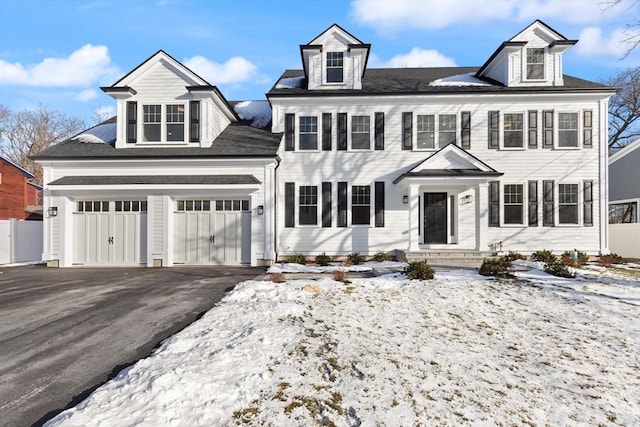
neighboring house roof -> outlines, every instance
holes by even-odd
[[[5,162],[19,170],[23,175],[25,177],[29,179],[35,178],[35,176],[28,171],[14,163],[8,159],[2,156],[0,156],[0,160]]]
[[[51,185],[88,185],[93,186],[98,185],[141,185],[150,184],[154,185],[161,184],[173,185],[178,184],[185,184],[192,185],[196,184],[209,185],[235,185],[260,184],[260,182],[254,175],[149,175],[145,176],[68,176],[60,178],[48,184]]]
[[[328,89],[308,91],[303,70],[286,70],[268,93],[267,97],[306,96],[344,96],[393,95],[447,94],[516,93],[536,93],[578,91],[596,91],[611,92],[616,89],[607,86],[570,76],[564,75],[564,86],[508,87],[489,79],[471,78],[477,71],[479,67],[441,67],[437,68],[392,68],[368,69],[362,79],[362,90],[343,89],[333,90]]]
[[[610,165],[636,150],[636,149],[640,148],[640,139],[637,139],[624,147],[617,151],[609,157],[609,162],[608,160],[609,165]]]
[[[43,187],[37,184],[31,182],[27,182],[27,184],[33,187],[37,190],[43,190]]]

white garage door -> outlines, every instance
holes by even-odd
[[[251,234],[250,230],[251,220],[248,200],[234,199],[236,200],[180,200],[176,201],[174,243],[175,241],[174,263],[181,264],[218,264],[229,265],[250,264],[250,256]]]
[[[146,201],[128,201],[77,201],[74,216],[74,250],[73,263],[81,265],[101,265],[105,264],[118,265],[137,265],[146,262],[146,230],[147,210]]]

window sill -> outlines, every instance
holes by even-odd
[[[199,145],[199,142],[193,142],[193,143],[186,141],[139,141],[135,143],[126,143],[130,145],[147,146],[170,146],[168,145],[182,146],[191,145],[189,144]]]
[[[554,146],[554,150],[569,150],[567,151],[576,150],[580,150],[581,148],[580,146],[570,147],[566,147]]]
[[[500,149],[502,151],[526,151],[526,147],[507,147],[501,146]]]

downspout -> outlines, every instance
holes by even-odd
[[[273,231],[274,247],[274,265],[278,259],[278,250],[277,252],[278,244],[278,231],[277,227],[278,221],[277,222],[278,209],[279,205],[277,202],[278,176],[278,169],[280,165],[281,161],[280,157],[276,155],[276,165],[274,169],[274,176],[273,197],[273,201],[272,205],[274,206],[273,222],[272,226]]]

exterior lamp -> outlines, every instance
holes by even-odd
[[[263,205],[259,205],[257,208],[257,214],[259,215],[263,215],[264,211],[264,209]]]
[[[403,202],[404,204],[408,204],[409,202],[409,197],[408,195],[404,195],[403,198]]]
[[[49,217],[56,217],[58,213],[58,209],[56,206],[52,206],[47,209],[48,218]]]

